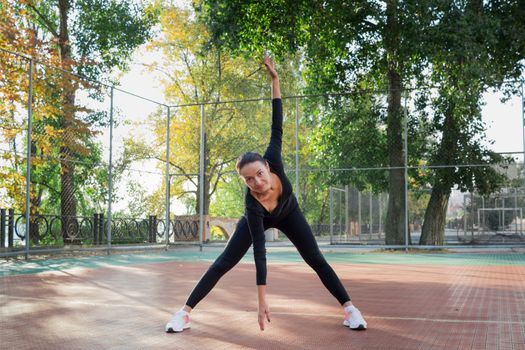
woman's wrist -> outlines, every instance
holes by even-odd
[[[264,285],[259,285],[257,286],[258,292],[258,298],[259,304],[264,303],[266,299],[266,286]]]

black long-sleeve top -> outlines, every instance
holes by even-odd
[[[266,268],[265,229],[274,226],[291,212],[297,208],[298,204],[293,192],[292,186],[285,174],[281,155],[282,143],[282,136],[283,132],[282,127],[283,118],[282,111],[282,102],[280,98],[272,100],[272,125],[270,142],[263,157],[269,163],[270,171],[276,174],[282,182],[282,193],[279,199],[276,208],[269,212],[253,197],[247,188],[245,199],[245,213],[252,238],[255,264],[256,266],[256,279],[257,285],[265,285],[267,272]]]

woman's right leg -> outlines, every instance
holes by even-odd
[[[230,238],[223,252],[208,269],[206,273],[202,277],[191,293],[186,303],[186,306],[193,308],[210,292],[222,276],[237,264],[245,254],[252,243],[252,239],[249,230],[246,218],[244,216],[239,220],[234,233]]]

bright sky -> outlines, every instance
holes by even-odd
[[[501,94],[485,94],[486,105],[483,109],[483,119],[487,126],[487,139],[494,140],[493,150],[497,152],[523,152],[523,137],[522,112],[520,106],[522,101],[520,96],[515,96],[504,103],[500,102]],[[520,156],[520,160],[524,159]]]

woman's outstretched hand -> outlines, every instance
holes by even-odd
[[[265,56],[263,60],[263,63],[265,66],[269,76],[271,77],[272,91],[272,99],[280,99],[281,97],[279,78],[274,66],[274,64],[272,60],[269,56]]]
[[[265,327],[265,318],[269,323],[270,321],[270,313],[268,305],[265,301],[264,303],[259,303],[258,316],[258,321],[260,328],[261,331],[264,331]]]
[[[272,79],[277,78],[278,78],[278,75],[275,69],[274,64],[272,60],[269,56],[265,56],[263,60],[263,64],[264,64],[266,68],[268,73]]]

